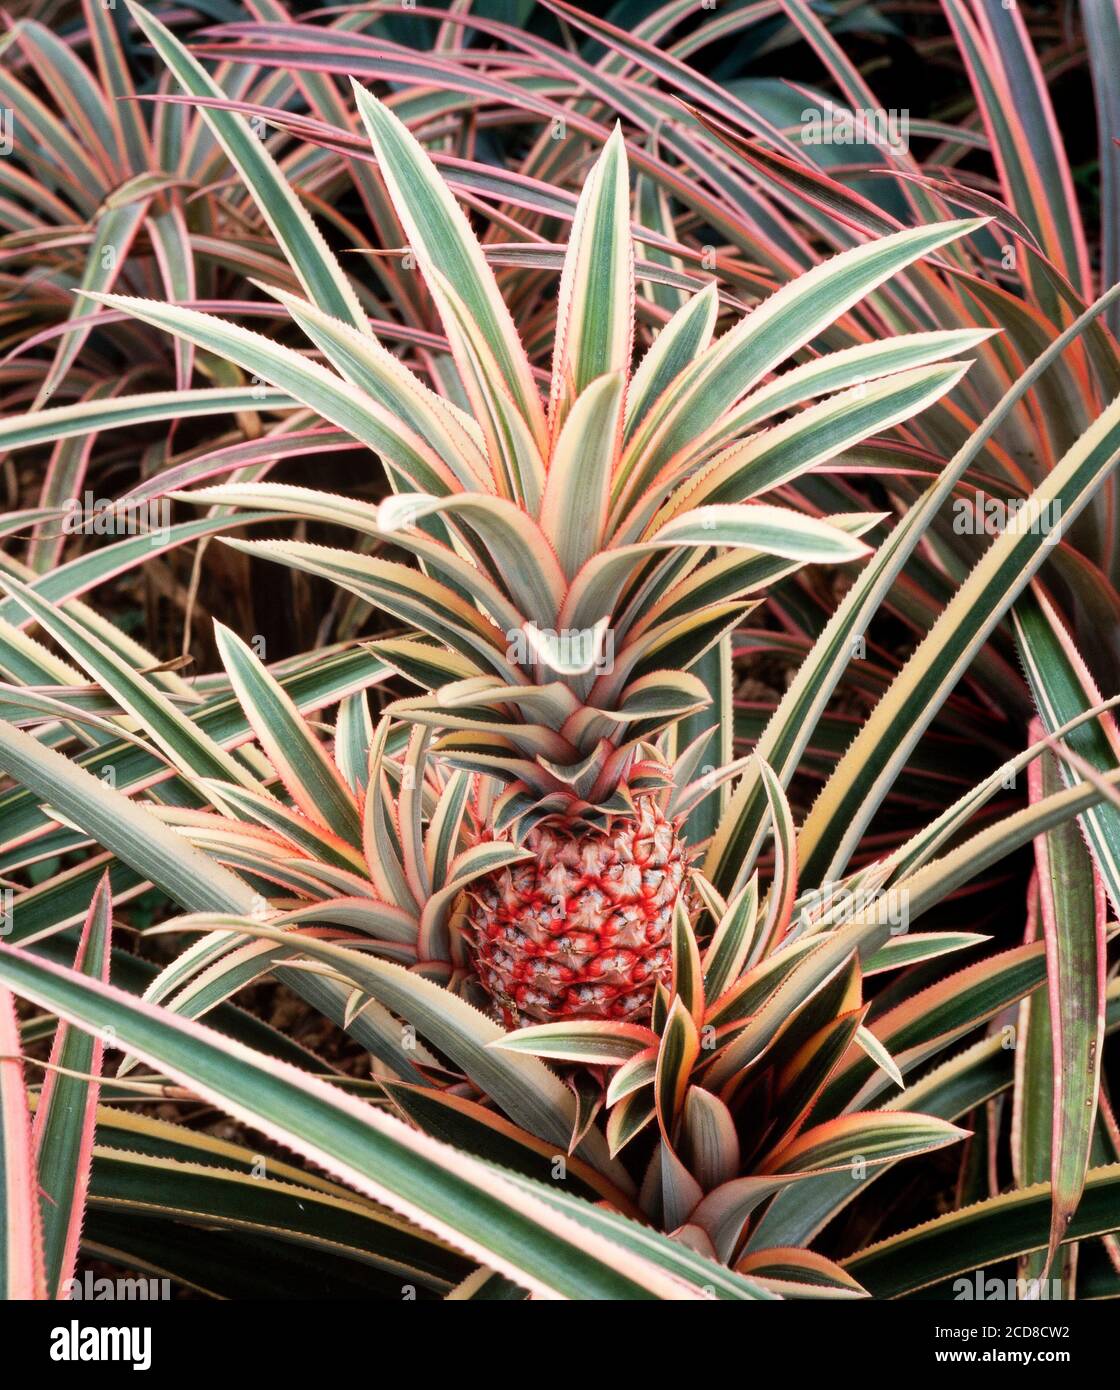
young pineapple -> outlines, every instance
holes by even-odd
[[[186,501],[256,507],[350,527],[414,553],[421,568],[319,545],[275,540],[230,543],[337,582],[423,634],[375,642],[376,653],[427,694],[395,702],[388,713],[434,732],[433,751],[496,787],[480,837],[519,844],[532,856],[472,882],[464,922],[479,981],[507,1026],[569,1018],[647,1020],[656,986],[670,971],[669,929],[691,855],[680,830],[685,812],[742,769],[729,761],[694,785],[712,730],[679,749],[674,726],[709,703],[708,688],[690,669],[732,631],[766,585],[811,562],[849,562],[869,552],[858,538],[880,519],[863,513],[817,519],[756,500],[852,444],[913,414],[954,386],[968,365],[940,360],[985,335],[931,332],[815,356],[774,379],[774,368],[827,337],[835,320],[895,272],[978,224],[962,221],[909,230],[858,247],[814,268],[714,337],[720,304],[714,281],[684,299],[634,368],[635,267],[625,143],[616,129],[584,184],[563,263],[547,405],[480,243],[425,151],[390,110],[356,85],[356,96],[388,191],[440,314],[469,411],[438,395],[376,341],[360,314],[347,322],[317,303],[272,289],[333,369],[206,313],[106,295],[105,300],[240,364],[362,440],[380,455],[396,494],[379,505],[276,484],[234,484],[181,494]],[[643,281],[666,272],[641,262]]]
[[[645,1020],[649,1016],[655,982],[668,983],[672,968],[671,915],[684,886],[687,854],[677,824],[665,817],[654,797],[637,798],[632,812],[612,818],[606,829],[560,820],[533,827],[524,841],[534,859],[496,872],[475,886],[468,915],[479,979],[503,1021],[511,1027],[566,1018]]]

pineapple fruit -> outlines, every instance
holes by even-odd
[[[649,1017],[655,984],[668,984],[672,969],[671,923],[674,906],[686,891],[687,850],[678,825],[665,817],[654,797],[637,798],[633,812],[613,819],[605,829],[550,821],[532,828],[524,842],[533,859],[506,867],[477,882],[470,891],[468,921],[478,978],[503,1022],[513,1028],[571,1017],[644,1021]]]

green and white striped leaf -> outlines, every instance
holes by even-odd
[[[368,320],[355,293],[307,211],[292,190],[272,155],[244,118],[236,113],[203,103],[194,108],[209,128],[252,194],[260,212],[310,299],[326,312],[350,322],[359,330],[368,332]],[[176,38],[148,9],[129,0],[129,13],[187,95],[223,99],[226,94]]]
[[[256,735],[293,800],[309,819],[356,847],[362,846],[361,827],[355,800],[337,768],[281,686],[248,645],[222,624],[215,622],[215,640],[232,685]]]
[[[544,411],[524,350],[491,270],[466,218],[427,154],[401,121],[388,108],[355,82],[354,95],[395,209],[438,305],[444,294],[436,277],[453,286],[501,372],[501,383],[517,407],[537,446],[542,448],[545,437]],[[452,314],[446,303],[440,305],[445,320]]]
[[[455,481],[442,461],[418,435],[386,408],[316,362],[264,336],[210,314],[148,300],[116,295],[89,295],[101,302],[118,308],[136,318],[175,335],[240,366],[262,380],[275,384],[382,456],[421,489],[440,492],[451,491]],[[249,392],[249,407],[255,404]]]
[[[1049,554],[1052,541],[1046,528],[1024,526],[1005,530],[993,542],[940,615],[918,649],[857,734],[814,805],[801,830],[806,882],[838,878],[892,780],[969,662]],[[1057,513],[1063,535],[1108,476],[1120,455],[1120,398],[1112,403],[1051,471],[1029,499],[1036,516]]]
[[[7,988],[0,984],[0,1294],[5,1301],[47,1298],[39,1193],[32,1138],[30,1112],[14,998]]]
[[[804,661],[757,744],[757,752],[772,765],[783,783],[787,785],[828,701],[892,584],[961,478],[999,428],[1011,415],[1030,389],[1078,338],[1094,325],[1094,321],[1120,294],[1118,285],[1100,299],[1050,345],[1004,395],[980,427],[957,452],[946,469],[896,527],[858,577]],[[756,863],[765,824],[766,801],[758,774],[749,768],[731,799],[704,861],[704,874],[726,894],[744,880]]]
[[[1106,938],[1106,905],[1103,884],[1076,823],[1069,821],[1039,837],[1035,844],[1041,924],[1046,947],[1048,1012],[1051,1043],[1051,1116],[1049,1172],[1053,1195],[1053,1212],[1044,1276],[1053,1261],[1079,1202],[1089,1162],[1100,1097],[1107,961]],[[1062,785],[1052,757],[1046,755],[1030,766],[1031,799],[1038,799]]]
[[[645,417],[685,369],[709,346],[719,307],[717,282],[713,281],[681,306],[656,337],[631,378],[626,401],[625,437],[628,441]]]
[[[182,906],[190,910],[251,912],[254,895],[245,883],[217,863],[193,848],[186,839],[164,826],[157,817],[86,770],[13,726],[0,720],[0,767],[66,818],[159,887]]]
[[[857,1114],[812,1128],[770,1157],[761,1174],[734,1179],[709,1193],[691,1217],[707,1231],[721,1258],[731,1259],[747,1219],[762,1201],[792,1182],[805,1181],[809,1176],[844,1172],[853,1181],[859,1168],[871,1168],[958,1142],[968,1133],[940,1119],[898,1111]]]
[[[578,1201],[506,1176],[498,1170],[440,1144],[287,1064],[263,1056],[200,1025],[179,1020],[112,987],[98,984],[9,947],[0,948],[0,981],[79,1027],[112,1027],[122,1043],[144,1060],[245,1123],[293,1149],[361,1191],[546,1297],[704,1297],[707,1284],[719,1281],[733,1298],[757,1296],[751,1283],[724,1271],[621,1219],[619,1236],[612,1241],[604,1233],[615,1225]]]
[[[554,445],[577,399],[596,379],[608,375],[621,378],[629,371],[633,337],[634,280],[627,156],[621,127],[616,124],[583,186],[572,224],[560,285],[549,410],[550,431]],[[551,467],[556,468],[555,449]]]
[[[123,428],[154,421],[192,418],[198,416],[266,410],[292,410],[298,403],[286,393],[262,386],[207,388],[180,392],[169,391],[82,401],[74,404],[11,416],[0,421],[0,448],[5,451],[36,446],[102,429]]]
[[[105,1043],[103,1034],[80,1029],[59,1021],[36,1112],[33,1137],[41,1198],[44,1265],[48,1289],[54,1297],[64,1297],[76,1264],[89,1181],[100,1074]],[[112,907],[107,874],[94,894],[78,946],[73,969],[92,979],[108,982],[110,964]]]
[[[618,372],[594,379],[573,402],[558,433],[549,464],[539,518],[540,528],[554,549],[565,576],[570,582],[589,559],[603,547],[612,472],[620,437],[625,375]]]
[[[841,563],[861,558],[870,553],[870,548],[856,537],[822,521],[787,509],[765,504],[738,505],[722,504],[697,506],[673,517],[656,527],[646,544],[654,546],[740,546],[804,563]]]
[[[907,230],[863,244],[819,264],[777,291],[714,343],[685,370],[634,434],[618,474],[616,494],[623,485],[632,496],[641,495],[669,461],[700,437],[755,384],[867,294],[909,264],[983,224],[975,219]]]
[[[564,1061],[581,1062],[590,1065],[620,1066],[656,1044],[656,1036],[649,1028],[624,1022],[573,1020],[566,1023],[542,1024],[519,1029],[504,1034],[489,1046]]]
[[[1048,734],[1060,735],[1069,748],[1102,773],[1120,768],[1120,740],[1112,714],[1081,723],[1064,733],[1065,726],[1102,702],[1093,679],[1065,630],[1059,616],[1043,594],[1032,592],[1022,598],[1012,611],[1016,641],[1039,716]],[[1086,812],[1080,822],[1115,911],[1120,911],[1120,810],[1106,801]],[[1065,759],[1059,759],[1060,774],[1068,786],[1081,781],[1081,773]]]
[[[36,589],[0,575],[0,586],[41,626],[55,638],[73,660],[135,717],[139,724],[185,775],[201,788],[200,779],[215,778],[251,788],[257,785],[250,772],[204,733],[188,715],[179,710],[163,691],[135,670],[112,649],[62,608],[43,599]]]
[[[843,1262],[845,1269],[862,1283],[876,1299],[898,1298],[1047,1247],[1052,1200],[1048,1184],[1038,1184],[968,1206],[873,1244]],[[1120,1197],[1120,1164],[1092,1169],[1087,1176],[1083,1199],[1065,1234],[1065,1240],[1078,1240],[1117,1229],[1117,1202]],[[967,1288],[974,1289],[973,1279],[967,1279]]]

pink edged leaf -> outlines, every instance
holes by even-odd
[[[606,1133],[610,1154],[613,1159],[655,1116],[655,1107],[649,1095],[643,1089],[634,1091],[624,1097],[612,1110],[606,1128]]]
[[[769,953],[781,940],[789,926],[797,894],[798,872],[796,833],[788,800],[778,777],[764,760],[759,759],[759,769],[773,819],[774,839],[774,875],[763,922],[751,954],[751,964]]]
[[[1075,821],[1070,820],[1035,840],[1042,933],[1046,952],[1052,1063],[1053,1109],[1050,1146],[1050,1174],[1053,1196],[1046,1268],[1051,1265],[1079,1203],[1089,1165],[1100,1090],[1100,1072],[1104,1033],[1107,908],[1103,882]],[[1061,777],[1052,757],[1046,754],[1032,763],[1028,771],[1029,796],[1032,803],[1062,787]],[[1039,721],[1032,722],[1032,738],[1043,731]]]
[[[647,1027],[622,1021],[572,1020],[567,1022],[536,1025],[510,1032],[495,1040],[490,1046],[512,1051],[525,1051],[537,1056],[592,1065],[623,1065],[638,1055],[647,1054],[656,1042],[656,1035]]]
[[[663,1139],[651,1160],[642,1192],[643,1202],[648,1211],[655,1206],[654,1192],[659,1200],[662,1223],[666,1229],[673,1231],[685,1224],[703,1196],[700,1185],[679,1158],[670,1143]]]
[[[688,1088],[692,1071],[700,1052],[700,1036],[686,1002],[680,995],[675,995],[663,1031],[658,1056],[654,1086],[654,1095],[658,1117],[666,1142],[671,1143]]]
[[[634,274],[626,148],[620,127],[616,125],[584,184],[572,226],[560,284],[549,413],[551,438],[554,444],[573,402],[597,377],[626,375],[633,352]]]
[[[671,992],[674,998],[679,998],[697,1025],[702,1022],[705,1009],[705,990],[699,949],[683,896],[679,897],[674,909],[672,947],[672,975]]]
[[[0,1300],[46,1299],[42,1232],[27,1091],[21,1056],[19,1030],[12,993],[0,985]]]
[[[293,800],[309,819],[355,848],[362,846],[361,826],[353,796],[336,767],[291,700],[252,650],[223,624],[215,622],[215,639],[230,681],[249,718],[253,730]]]
[[[716,1096],[700,1086],[690,1085],[686,1097],[682,1122],[681,1149],[690,1170],[706,1192],[733,1179],[740,1169],[740,1146],[734,1118],[727,1106]]]
[[[1050,257],[1086,297],[1092,282],[1089,258],[1071,171],[1045,79],[1023,17],[1016,8],[988,2],[968,8],[959,0],[945,0],[946,13],[970,78],[1007,202],[1035,233]]]
[[[608,1108],[615,1106],[618,1102],[652,1084],[655,1080],[659,1045],[659,1039],[655,1044],[636,1054],[617,1068],[613,1074],[607,1088],[606,1101]]]
[[[810,1250],[794,1247],[775,1247],[748,1252],[736,1264],[737,1271],[765,1281],[768,1287],[775,1288],[796,1285],[804,1288],[800,1296],[808,1296],[808,1290],[812,1288],[820,1297],[867,1297],[867,1290],[844,1269],[824,1256]]]
[[[544,445],[545,415],[529,362],[491,270],[465,216],[421,145],[393,112],[355,82],[354,93],[358,109],[372,143],[385,184],[422,271],[439,304],[442,318],[450,318],[444,290],[436,280],[441,275],[457,292],[472,323],[490,351],[504,385],[536,444]]]
[[[48,1289],[54,1297],[64,1297],[76,1263],[91,1169],[96,1113],[104,1048],[104,1037],[73,1027],[63,1020],[57,1027],[34,1124],[33,1139],[42,1197],[42,1221],[44,1262]],[[112,908],[108,872],[97,887],[82,929],[74,964],[74,970],[107,984],[109,972]]]
[[[580,1069],[566,1079],[576,1102],[572,1125],[572,1133],[568,1146],[568,1156],[575,1154],[602,1111],[605,1099],[603,1087],[595,1074],[586,1069]]]
[[[816,1126],[770,1157],[763,1172],[731,1180],[710,1192],[692,1214],[692,1219],[706,1230],[722,1259],[732,1260],[750,1216],[763,1201],[789,1184],[827,1173],[848,1172],[856,1178],[868,1169],[957,1142],[968,1132],[935,1117],[899,1111],[856,1113]]]

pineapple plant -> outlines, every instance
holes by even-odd
[[[780,848],[768,886],[757,871],[728,899],[695,869],[672,914],[669,981],[655,987],[649,1020],[572,1018],[510,1030],[471,1005],[485,1002],[464,942],[464,892],[532,854],[526,847],[481,838],[489,801],[478,777],[431,753],[426,731],[385,718],[373,725],[364,692],[344,698],[329,746],[273,677],[243,642],[219,630],[230,691],[292,801],[285,807],[267,788],[213,780],[210,809],[149,802],[146,848],[126,848],[111,829],[101,835],[166,883],[172,866],[160,841],[169,829],[206,860],[205,883],[229,895],[225,911],[196,911],[164,921],[152,933],[199,937],[146,985],[143,1007],[185,1024],[216,1014],[239,989],[270,974],[287,982],[376,1058],[379,1090],[407,1123],[484,1159],[541,1184],[562,1154],[569,1215],[588,1220],[586,1201],[660,1229],[705,1263],[696,1270],[724,1296],[854,1297],[863,1291],[856,1273],[806,1246],[817,1229],[894,1162],[960,1141],[955,1109],[1012,1064],[995,1035],[886,1100],[903,1075],[1038,986],[1046,968],[1041,942],[983,960],[869,1018],[864,979],[978,946],[985,938],[961,930],[896,936],[893,903],[908,901],[918,914],[992,854],[1022,845],[1055,808],[1043,801],[1029,824],[1007,827],[938,861],[934,852],[1008,776],[1049,749],[1043,737],[888,859],[848,876],[828,894],[798,892],[795,835],[788,804],[774,775],[763,769]],[[188,1070],[121,1010],[121,1000],[99,995],[90,1007],[106,1010],[134,1052],[108,1084],[163,1095],[160,1072],[231,1105],[234,1093]],[[439,1246],[423,1244],[427,1215],[414,1230],[410,1269],[427,1287],[474,1296],[481,1283]],[[12,592],[69,650],[84,645],[80,633],[30,589],[10,581]],[[155,1143],[173,1167],[180,1134],[144,1131],[101,1115],[115,1147]],[[36,999],[52,982],[18,945],[0,958]],[[331,798],[340,835],[295,808],[326,805],[317,776],[338,788]],[[36,894],[32,889],[17,917],[19,942],[35,934]],[[86,650],[104,686],[115,683],[111,656]],[[95,800],[115,819],[130,801],[101,791]],[[669,815],[703,788],[667,789]],[[269,1057],[263,1065],[305,1088],[291,1064]],[[212,1032],[212,1049],[238,1057],[239,1044]],[[289,1127],[278,1132],[303,1153],[308,1139]],[[153,1082],[137,1079],[138,1060],[157,1068]],[[107,882],[96,893],[106,933]],[[257,1160],[246,1150],[231,1155],[248,1167]],[[6,761],[21,742],[7,737]]]
[[[94,1202],[83,1239],[141,1260],[141,1217],[155,1201],[207,1236],[225,1222],[241,1232],[244,1268],[281,1233],[342,1286],[397,1298],[402,1281],[429,1297],[766,1298],[905,1294],[939,1285],[961,1212],[834,1260],[810,1247],[821,1229],[900,1159],[960,1142],[968,1115],[1015,1084],[1013,1061],[984,1030],[1045,981],[1047,944],[1034,939],[930,982],[918,967],[990,944],[976,931],[908,929],[997,862],[1034,841],[1041,872],[1070,852],[1074,817],[1087,831],[1098,919],[1116,886],[1108,854],[1117,772],[1090,768],[1062,740],[1112,732],[1111,709],[1073,656],[1047,731],[888,852],[865,829],[906,760],[908,741],[1046,558],[1040,537],[1008,532],[965,579],[872,716],[801,826],[786,791],[851,649],[954,485],[1030,387],[1107,305],[1096,305],[1016,383],[902,522],[873,546],[880,513],[791,509],[783,491],[855,443],[901,424],[954,389],[988,329],[919,332],[852,344],[845,316],[893,276],[981,227],[978,219],[921,226],[860,243],[766,297],[749,312],[694,276],[672,310],[637,285],[683,287],[635,226],[624,141],[616,131],[584,180],[567,247],[561,269],[551,374],[536,370],[500,294],[491,258],[425,151],[389,107],[354,87],[374,160],[444,329],[436,368],[423,380],[386,349],[306,211],[204,70],[152,16],[131,11],[269,216],[298,287],[260,284],[313,346],[303,352],[206,311],[127,296],[91,297],[259,380],[270,404],[316,417],[377,455],[389,495],[349,497],[247,476],[173,494],[208,511],[206,534],[286,520],[349,531],[344,547],[297,539],[228,540],[241,552],[328,581],[404,628],[269,666],[231,629],[215,628],[222,672],[190,681],[159,666],[74,599],[91,582],[88,564],[42,581],[6,562],[0,646],[19,683],[1,689],[2,873],[23,876],[53,855],[75,859],[18,891],[0,961],[3,1116],[17,1131],[4,1196],[13,1238],[4,1278],[40,1295],[72,1269],[82,1204],[53,1218],[51,1270],[38,1257],[36,1170],[89,1176]],[[1062,1241],[1110,1235],[1120,1183],[1099,1072],[1102,1036],[1120,1024],[1120,996],[1101,970],[1085,988],[1062,1054],[1089,1099],[1054,1145],[1054,1184],[968,1211],[992,1250],[1050,1266]],[[771,587],[808,566],[847,565],[848,586],[749,757],[733,757],[729,635]],[[84,1141],[27,1159],[31,1095],[6,988],[66,1021],[59,1047],[107,1026],[128,1057],[97,1096],[98,1050],[67,1078]],[[282,982],[370,1054],[370,1079],[346,1076],[234,1006],[238,992],[265,977]],[[1076,440],[1038,492],[1075,517],[1120,455],[1120,408],[1114,403]],[[306,1170],[229,1142],[125,1112],[121,1096],[177,1097],[211,1103],[307,1162]],[[150,937],[198,937],[158,972],[127,956],[104,978],[113,913],[152,884],[176,906]],[[1002,787],[1041,757],[1052,759],[1027,808],[968,832]],[[62,406],[0,431],[10,446],[64,436],[75,418]],[[1014,630],[1041,698],[1056,688],[1025,607]],[[1073,908],[1055,875],[1035,890],[1052,918]],[[131,563],[121,541],[96,560],[98,576]],[[121,418],[163,408],[141,397],[117,403]],[[657,329],[635,362],[637,313]],[[105,1190],[133,1224],[96,1208]],[[33,623],[67,661],[25,634]],[[368,692],[390,694],[374,720]],[[67,931],[85,920],[77,957]],[[865,981],[898,971],[878,994]]]
[[[861,538],[880,518],[860,512],[815,518],[760,499],[867,434],[899,423],[953,388],[968,366],[951,357],[985,338],[986,332],[924,333],[829,354],[771,380],[771,373],[895,272],[980,226],[976,219],[913,229],[855,249],[821,266],[715,335],[720,305],[714,282],[703,286],[670,316],[639,363],[633,364],[636,271],[626,147],[617,129],[585,180],[563,264],[547,404],[475,233],[424,150],[392,111],[356,85],[355,98],[411,252],[438,308],[467,409],[433,392],[379,344],[359,310],[345,320],[318,303],[266,285],[333,370],[213,315],[110,294],[91,297],[250,371],[378,450],[395,491],[378,505],[271,483],[217,485],[175,495],[194,504],[248,507],[342,525],[415,554],[421,575],[394,562],[298,542],[232,542],[238,547],[333,581],[419,630],[417,635],[372,643],[371,650],[426,694],[392,703],[389,713],[434,731],[436,753],[500,786],[481,834],[524,846],[529,855],[471,885],[465,928],[479,981],[507,1023],[572,1017],[648,1019],[654,991],[670,972],[670,923],[698,845],[662,810],[660,789],[701,766],[714,729],[677,748],[674,732],[711,702],[709,689],[693,669],[720,647],[768,584],[807,563],[847,563],[870,553]],[[742,766],[725,760],[703,790],[715,798]],[[142,25],[165,50],[173,41],[147,16]]]

